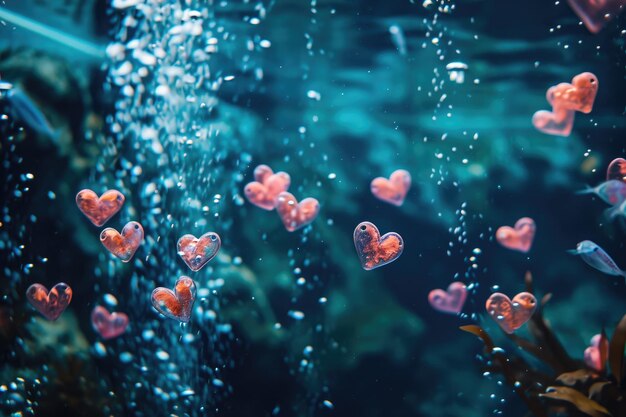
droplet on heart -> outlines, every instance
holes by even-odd
[[[126,224],[122,230],[121,234],[112,228],[107,228],[102,231],[100,235],[100,241],[112,254],[119,258],[124,262],[129,262],[133,256],[143,240],[144,234],[144,230],[140,223],[132,221]]]
[[[218,234],[214,232],[208,232],[198,238],[190,234],[186,234],[179,239],[177,245],[177,251],[183,260],[192,271],[198,271],[216,256],[221,246],[221,240]]]

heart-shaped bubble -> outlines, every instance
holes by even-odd
[[[461,282],[453,282],[448,287],[446,291],[439,289],[435,289],[430,292],[428,296],[428,300],[430,304],[434,309],[445,313],[458,314],[462,311],[467,295],[467,289],[465,284]]]
[[[167,317],[183,322],[189,322],[191,316],[192,310],[196,295],[196,286],[194,281],[190,278],[182,275],[177,281],[175,285],[174,291],[163,287],[159,287],[153,290],[151,297],[152,304],[157,311]]]
[[[91,322],[93,327],[100,335],[104,339],[109,339],[117,337],[124,333],[129,323],[128,316],[124,313],[115,312],[111,313],[105,308],[101,306],[96,306],[91,313]]]
[[[70,303],[72,298],[72,289],[65,283],[58,283],[49,291],[42,285],[37,283],[31,285],[26,292],[26,296],[31,305],[37,309],[41,314],[49,320],[55,321],[67,307]]]
[[[411,176],[409,172],[400,168],[392,173],[389,179],[382,177],[378,177],[372,180],[370,187],[372,194],[376,197],[381,200],[400,207],[402,205],[411,185]]]
[[[270,211],[274,209],[276,204],[276,200],[279,194],[288,190],[290,185],[290,176],[284,172],[273,173],[272,169],[266,165],[259,165],[254,172],[255,181],[247,184],[244,189],[244,193],[249,202],[259,207]]]
[[[544,110],[540,110],[533,115],[532,122],[534,127],[538,130],[546,134],[566,137],[570,135],[574,124],[575,112],[571,110],[558,110],[553,112]]]
[[[505,294],[499,293],[495,293],[490,296],[486,302],[486,309],[489,314],[505,333],[511,334],[527,322],[532,316],[537,306],[536,298],[531,293],[523,292],[518,294],[511,300]]]
[[[404,246],[402,237],[397,233],[393,232],[389,232],[382,236],[377,228],[372,222],[361,222],[355,229],[353,235],[355,247],[363,269],[370,270],[380,267],[396,260],[403,252]]]
[[[306,198],[299,203],[293,195],[287,192],[281,192],[276,199],[276,209],[287,231],[292,232],[301,228],[313,222],[319,213],[320,206],[318,201],[314,198]]]
[[[590,32],[597,33],[602,29],[607,22],[619,14],[626,6],[626,0],[568,0],[568,2],[574,11],[582,21]]]
[[[589,72],[584,72],[577,75],[572,79],[572,83],[561,83],[548,89],[546,95],[547,100],[552,106],[554,111],[565,110],[578,111],[584,113],[591,113],[598,89],[599,83],[597,77],[593,74]]]
[[[605,369],[605,361],[607,360],[609,352],[609,343],[606,337],[603,337],[602,334],[598,334],[593,336],[590,342],[590,346],[584,350],[584,360],[586,365],[590,368],[596,371],[601,372]]]
[[[114,255],[119,258],[124,262],[129,262],[132,258],[142,241],[144,236],[144,231],[140,223],[133,221],[126,224],[122,230],[121,234],[116,230],[112,228],[107,228],[102,231],[100,235],[100,239],[103,245]]]
[[[99,197],[95,192],[89,189],[84,189],[77,193],[76,198],[76,203],[81,212],[96,226],[102,226],[121,209],[125,201],[124,195],[120,192],[116,190],[108,190]]]
[[[518,220],[513,228],[507,226],[503,226],[497,229],[496,234],[496,240],[503,246],[509,249],[515,250],[526,253],[531,249],[536,230],[536,226],[534,220],[527,217],[525,217]]]
[[[609,165],[607,169],[607,181],[614,180],[618,180],[626,183],[626,160],[622,158],[615,158]]]
[[[178,254],[192,271],[198,271],[208,263],[212,259],[216,256],[221,246],[221,240],[218,234],[214,232],[208,232],[198,238],[190,234],[186,234],[179,239],[177,244]]]

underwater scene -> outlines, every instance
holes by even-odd
[[[275,417],[487,417],[626,417],[626,0],[0,0],[0,416]]]

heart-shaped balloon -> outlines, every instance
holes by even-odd
[[[42,285],[37,283],[31,285],[26,292],[26,296],[31,305],[37,309],[41,314],[49,320],[55,321],[67,307],[70,303],[72,298],[72,289],[65,283],[58,283],[49,291]]]
[[[91,313],[91,320],[93,328],[98,332],[103,339],[109,339],[117,337],[124,333],[129,323],[128,316],[124,313],[119,313],[115,312],[111,313],[105,308],[101,306],[96,306]]]
[[[380,267],[396,260],[402,253],[404,248],[403,239],[398,233],[392,232],[387,233],[381,236],[377,227],[372,222],[361,222],[355,229],[353,235],[355,247],[363,269],[370,270]]]
[[[584,113],[589,113],[592,111],[599,85],[597,77],[593,74],[589,72],[584,72],[572,78],[572,83],[561,83],[548,89],[546,95],[547,100],[553,107],[554,111],[565,110],[578,111]]]
[[[609,350],[609,343],[606,337],[603,338],[601,334],[594,335],[590,341],[590,345],[584,352],[584,360],[586,365],[595,371],[602,372],[606,366],[604,362],[608,358]]]
[[[255,181],[247,184],[244,189],[244,193],[249,202],[259,207],[270,211],[274,209],[276,204],[276,200],[279,194],[288,190],[290,185],[290,176],[284,172],[273,173],[272,169],[266,165],[259,165],[254,172]]]
[[[102,226],[121,209],[125,201],[124,195],[120,192],[116,190],[108,190],[99,197],[95,192],[89,189],[84,189],[77,193],[76,198],[76,203],[81,212],[96,226]]]
[[[564,136],[566,137],[570,135],[574,124],[575,112],[571,110],[562,110],[555,110],[554,112],[543,110],[538,111],[533,115],[532,122],[535,128],[543,133],[551,135]]]
[[[116,230],[112,228],[107,228],[102,231],[100,235],[100,239],[103,245],[114,255],[119,258],[124,262],[129,262],[132,258],[142,241],[144,236],[144,232],[140,223],[132,221],[126,224],[122,230],[121,234]]]
[[[399,169],[392,173],[389,179],[382,177],[378,177],[372,180],[370,187],[372,194],[376,197],[381,200],[400,207],[402,205],[411,185],[411,176],[409,172],[405,170]]]
[[[281,192],[276,199],[276,209],[287,231],[292,232],[301,228],[313,222],[319,213],[320,206],[318,201],[314,198],[306,198],[299,203],[293,195],[287,192]]]
[[[609,165],[607,169],[607,181],[614,180],[618,180],[626,183],[626,160],[622,158],[615,158]]]
[[[626,6],[626,0],[568,0],[568,2],[574,11],[582,21],[590,32],[597,33],[602,29],[607,22],[619,14]]]
[[[213,232],[208,232],[198,238],[190,234],[186,234],[179,239],[177,244],[178,254],[192,271],[198,271],[208,263],[212,259],[216,256],[221,246],[221,240],[218,234]]]
[[[177,281],[175,285],[174,291],[167,288],[159,287],[153,290],[151,297],[152,304],[157,311],[167,317],[183,322],[189,322],[196,295],[196,286],[194,281],[190,278],[182,275]]]
[[[531,293],[523,292],[518,294],[511,300],[505,294],[499,293],[495,293],[490,296],[486,302],[486,309],[489,314],[505,333],[511,334],[527,322],[532,316],[537,306],[537,300]]]
[[[536,227],[534,220],[527,217],[525,217],[518,220],[513,228],[507,226],[503,226],[497,229],[496,234],[496,240],[503,246],[509,249],[515,250],[526,253],[530,250],[535,235]]]
[[[435,310],[446,313],[458,314],[462,311],[467,295],[467,289],[465,284],[461,282],[453,282],[448,286],[447,291],[440,289],[435,289],[430,292],[428,296],[428,301]]]

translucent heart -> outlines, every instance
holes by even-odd
[[[298,202],[293,195],[287,192],[283,192],[278,195],[276,202],[276,209],[287,231],[292,232],[301,228],[313,222],[319,213],[320,206],[318,201],[314,198],[306,198],[299,203]]]
[[[516,295],[512,300],[507,296],[501,293],[495,293],[490,296],[486,302],[486,310],[493,319],[502,329],[506,333],[511,334],[527,322],[532,316],[537,306],[536,298],[531,293],[523,292]]]
[[[30,286],[26,292],[26,296],[31,305],[37,309],[41,314],[49,320],[55,321],[67,307],[70,303],[72,298],[72,289],[65,283],[58,283],[49,291],[42,285],[37,283]]]
[[[398,233],[392,232],[387,233],[381,236],[377,227],[372,222],[362,222],[355,228],[353,236],[356,250],[362,266],[366,270],[371,270],[380,267],[396,260],[402,253],[404,248],[403,239]]]
[[[465,284],[461,282],[453,282],[448,287],[446,291],[439,289],[434,289],[429,293],[428,298],[430,305],[436,310],[446,313],[457,314],[461,312],[463,308],[467,295],[467,289]]]
[[[192,271],[198,271],[208,263],[212,259],[216,256],[221,246],[221,240],[218,234],[213,232],[208,232],[198,238],[190,234],[186,234],[179,239],[177,244],[178,254]]]
[[[411,176],[408,171],[400,169],[393,172],[389,179],[382,177],[378,177],[372,180],[370,187],[372,194],[376,197],[381,200],[400,207],[402,205],[411,185]]]
[[[116,190],[108,190],[99,197],[93,190],[85,189],[77,193],[76,198],[76,203],[81,212],[96,226],[102,226],[121,209],[125,201],[124,195],[120,192]]]
[[[124,333],[129,323],[128,316],[124,313],[119,313],[115,312],[111,313],[105,308],[101,306],[96,306],[91,313],[91,322],[93,327],[100,335],[104,339],[109,339],[117,337]]]
[[[177,281],[173,291],[167,288],[159,287],[153,290],[151,297],[152,304],[157,311],[167,317],[183,322],[189,322],[196,295],[196,286],[194,281],[190,277],[182,276]]]
[[[107,228],[102,231],[100,235],[100,239],[103,245],[114,255],[119,258],[124,262],[128,262],[131,260],[142,241],[144,236],[144,232],[140,223],[132,221],[126,224],[122,230],[121,234],[112,228]]]
[[[276,204],[276,200],[279,194],[288,190],[290,185],[290,176],[284,172],[273,173],[272,169],[266,165],[259,165],[254,172],[255,181],[247,184],[244,189],[244,193],[249,202],[259,207],[270,211],[274,209]]]
[[[583,72],[573,78],[571,83],[561,83],[548,89],[546,95],[547,101],[552,105],[554,110],[567,110],[578,111],[584,113],[589,113],[592,111],[599,85],[597,77],[593,74],[589,72]]]
[[[503,246],[509,249],[515,250],[526,253],[530,250],[535,235],[536,227],[534,220],[527,217],[525,217],[518,220],[513,228],[507,226],[503,226],[497,229],[496,234],[496,240]]]

